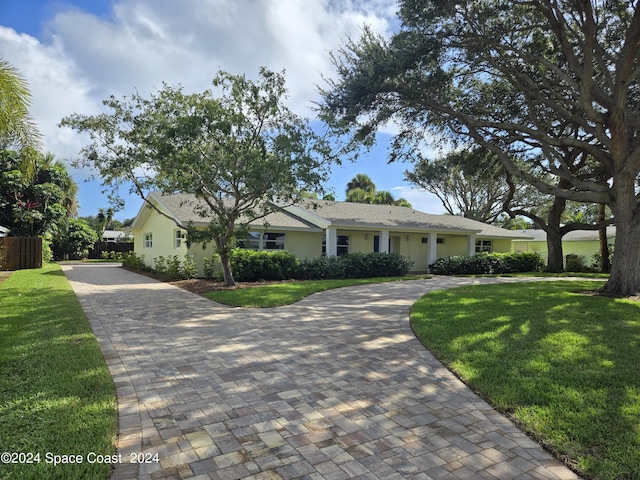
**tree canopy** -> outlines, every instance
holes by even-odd
[[[434,159],[423,158],[416,162],[412,170],[405,171],[405,177],[407,181],[437,196],[449,215],[459,215],[479,221],[489,223],[495,223],[504,211],[505,203],[511,194],[509,185],[505,181],[505,172],[499,159],[484,149],[477,148],[452,151]]]
[[[63,163],[53,161],[53,155],[40,155],[36,157],[33,172],[25,172],[22,168],[22,158],[17,152],[8,150],[0,151],[0,224],[9,228],[11,236],[38,236],[58,232],[63,226],[69,214],[67,206],[75,204],[75,185]]]
[[[194,209],[204,219],[211,219],[205,229],[187,226],[187,243],[214,243],[220,257],[226,284],[234,284],[229,258],[236,236],[250,222],[265,216],[279,205],[293,203],[312,191],[320,193],[334,157],[330,145],[310,128],[307,121],[291,112],[285,105],[287,94],[284,74],[261,68],[257,81],[220,71],[213,80],[213,89],[198,93],[185,93],[182,88],[166,85],[146,99],[137,93],[121,100],[112,97],[104,102],[110,113],[93,116],[74,114],[62,120],[61,125],[89,134],[91,141],[82,151],[76,165],[94,168],[115,197],[117,188],[125,184],[132,184],[132,190],[148,202],[149,192],[194,194],[200,201]]]
[[[402,0],[399,7],[400,30],[387,41],[366,29],[358,40],[350,40],[333,57],[339,75],[323,92],[322,112],[342,131],[349,128],[355,141],[371,142],[378,127],[393,120],[400,129],[393,146],[392,157],[418,161],[427,130],[456,140],[473,141],[497,155],[507,172],[535,186],[541,192],[575,201],[610,205],[617,228],[614,263],[604,292],[625,295],[640,292],[640,256],[636,250],[640,240],[640,215],[637,180],[640,169],[640,57],[640,13],[637,0],[586,1],[564,0],[496,0],[470,1]]]

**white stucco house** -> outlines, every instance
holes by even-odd
[[[8,235],[9,229],[0,225],[0,237],[3,237]]]
[[[242,242],[242,247],[260,250],[287,250],[301,259],[327,255],[340,255],[352,252],[382,252],[397,253],[413,259],[415,272],[426,272],[429,265],[441,258],[456,255],[472,255],[481,251],[511,252],[511,241],[528,239],[526,235],[517,231],[511,231],[458,216],[428,214],[412,208],[320,200],[308,200],[299,204],[284,207],[251,224],[248,238]],[[211,245],[204,251],[201,245],[192,245],[188,248],[184,240],[185,226],[192,222],[196,226],[206,226],[209,220],[192,211],[199,201],[192,195],[163,195],[153,192],[148,198],[165,216],[145,204],[135,218],[131,228],[134,234],[134,250],[138,256],[144,255],[146,265],[153,266],[153,257],[191,254],[202,275],[203,257],[211,257],[213,250]]]

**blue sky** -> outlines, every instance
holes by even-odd
[[[289,106],[298,114],[313,120],[312,101],[318,100],[317,85],[322,85],[321,74],[332,77],[333,71],[328,52],[337,49],[348,36],[356,37],[365,23],[381,35],[389,35],[395,23],[396,4],[392,0],[36,0],[1,0],[0,5],[0,56],[18,68],[29,84],[32,95],[31,113],[44,135],[45,149],[67,162],[75,158],[86,141],[82,136],[57,126],[61,118],[72,113],[95,114],[102,112],[101,101],[111,95],[120,96],[134,92],[151,93],[164,82],[183,85],[187,90],[203,91],[219,69],[253,76],[262,65],[277,71],[285,70],[290,97]],[[367,173],[379,189],[390,191],[409,200],[415,208],[433,213],[443,213],[444,209],[436,197],[411,187],[402,179],[408,164],[388,164],[386,147],[392,131],[380,133],[381,143],[356,164],[348,162],[334,168],[327,186],[334,191],[338,200],[344,199],[345,184],[357,173]],[[79,188],[80,215],[94,215],[109,204],[98,182],[85,182],[91,172],[71,170]],[[115,216],[120,219],[134,217],[142,202],[135,197],[127,197],[125,209]]]

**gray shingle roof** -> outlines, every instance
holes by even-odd
[[[206,205],[203,201],[198,199],[193,195],[182,194],[162,195],[154,192],[153,197],[183,225],[185,226],[190,222],[197,224],[204,224],[209,222],[210,217],[206,216],[200,216],[194,209],[194,207],[205,207]],[[279,211],[268,214],[264,219],[257,219],[250,223],[258,228],[263,226],[266,222],[272,227],[277,227],[290,229],[319,230],[315,225],[295,217],[288,213],[283,211]]]
[[[340,227],[379,228],[384,227],[393,229],[418,230],[426,230],[456,233],[474,233],[478,236],[513,238],[524,238],[524,235],[516,231],[511,231],[459,216],[430,214],[411,208],[398,206],[378,205],[320,200],[309,200],[300,204],[297,208],[304,208],[314,214],[330,221],[332,225]]]
[[[328,225],[339,228],[388,229],[404,231],[431,231],[456,234],[475,234],[479,237],[525,239],[529,236],[518,231],[511,231],[458,216],[429,214],[412,208],[395,206],[366,204],[320,200],[306,200],[295,206],[283,207],[282,211],[269,214],[266,219],[271,228],[301,229],[318,231],[321,226]],[[184,226],[191,221],[196,224],[209,222],[207,217],[199,216],[194,210],[194,206],[205,204],[191,195],[180,194],[162,195],[156,193],[152,196]],[[251,223],[258,227],[264,224],[264,220],[260,219]]]
[[[563,241],[598,241],[599,237],[598,230],[578,230],[567,233],[563,237]],[[546,232],[538,229],[526,229],[518,231],[531,238],[528,241],[539,241],[546,242]],[[615,237],[616,233],[616,226],[607,226],[607,238]],[[523,240],[527,241],[527,239]]]

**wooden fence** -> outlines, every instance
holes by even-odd
[[[0,237],[0,270],[14,270],[42,268],[42,239],[37,237]]]
[[[134,250],[134,243],[116,242],[96,242],[93,248],[89,250],[89,254],[88,258],[93,259],[102,259],[102,252],[108,252],[112,251],[117,252],[130,252]]]

